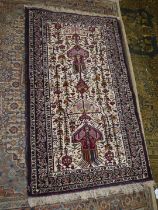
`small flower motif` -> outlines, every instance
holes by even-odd
[[[12,83],[12,86],[15,88],[19,87],[19,82],[16,82],[16,81]]]
[[[18,128],[15,126],[13,126],[9,129],[10,133],[14,134],[18,132]]]
[[[9,117],[7,113],[2,113],[0,116],[0,122],[1,122],[3,126],[9,121]]]
[[[14,110],[18,108],[18,104],[17,103],[13,103],[9,106],[12,107],[10,108]]]
[[[12,74],[12,69],[2,69],[0,72],[0,81],[10,81],[12,79],[13,73]]]
[[[95,31],[95,27],[91,26],[90,28],[89,26],[89,31],[93,33]]]
[[[55,27],[57,30],[61,29],[61,24],[57,23],[56,22]]]
[[[19,68],[20,67],[20,63],[16,62],[15,64],[14,62],[14,66],[15,68]]]

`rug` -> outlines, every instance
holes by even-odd
[[[44,205],[37,206],[33,208],[26,207],[21,209],[22,208],[12,209],[15,210],[155,210],[157,209],[153,204],[151,193],[151,189],[146,186],[147,187],[142,186],[142,188],[138,190],[125,194],[122,192],[115,194],[111,194],[107,196],[109,197],[104,196],[100,196],[96,199],[94,198],[90,198],[85,201],[80,199],[74,201],[70,201],[66,203],[62,202],[50,205]]]
[[[33,196],[68,193],[89,190],[89,194],[94,189],[99,188],[101,192],[106,187],[117,185],[150,180],[152,179],[145,146],[143,133],[134,91],[133,88],[133,80],[130,72],[121,25],[119,19],[115,17],[107,17],[73,14],[61,12],[52,12],[47,10],[32,8],[26,8],[26,62],[27,100],[26,104],[27,114],[27,155],[28,177],[28,195]]]

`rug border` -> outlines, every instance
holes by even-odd
[[[31,162],[31,153],[30,136],[30,108],[29,110],[30,102],[30,90],[29,73],[29,11],[26,7],[25,9],[25,72],[24,76],[25,80],[25,122],[25,133],[26,145],[25,150],[26,164],[26,168],[27,174],[26,172],[27,184],[27,191],[30,190],[28,189],[31,183],[31,166],[30,168]]]
[[[125,65],[127,69],[127,73],[129,82],[129,84],[131,91],[133,99],[133,102],[135,106],[136,117],[137,117],[139,127],[141,135],[143,142],[142,140],[142,144],[144,151],[145,157],[147,165],[148,172],[150,172],[149,175],[149,177],[153,180],[152,174],[151,171],[149,159],[147,151],[147,147],[145,141],[146,143],[145,136],[145,132],[143,135],[143,129],[144,131],[143,124],[143,120],[141,123],[141,112],[140,114],[138,110],[140,109],[139,106],[139,99],[140,98],[136,97],[136,93],[137,94],[134,89],[134,82],[135,78],[133,80],[132,77],[130,66],[130,64],[128,66],[127,60],[130,63],[129,58],[127,54],[127,50],[125,40],[124,34],[123,33],[121,20],[119,21],[118,22],[118,26],[119,24],[118,31],[119,29],[121,43],[123,47],[122,49]],[[135,77],[134,72],[133,73],[134,77]],[[137,89],[136,90],[137,92]]]

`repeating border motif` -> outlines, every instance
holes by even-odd
[[[44,10],[36,9],[26,9],[26,23],[27,73],[27,101],[26,105],[28,118],[27,122],[28,132],[27,162],[28,168],[28,191],[29,195],[42,195],[52,193],[62,193],[106,186],[139,181],[143,181],[151,179],[151,175],[142,132],[139,118],[136,107],[136,103],[134,93],[132,88],[132,84],[125,60],[125,56],[123,52],[123,46],[119,22],[116,18],[108,17],[94,17],[74,14],[60,13],[55,13]],[[71,23],[75,24],[79,21],[89,26],[92,24],[98,25],[102,27],[104,32],[104,37],[107,55],[111,73],[113,80],[113,88],[115,93],[121,128],[123,135],[128,165],[123,167],[119,166],[114,166],[112,170],[105,167],[100,167],[88,169],[81,169],[73,171],[64,171],[55,177],[51,175],[53,147],[50,100],[49,79],[48,56],[47,41],[48,43],[48,22],[53,21]],[[62,185],[65,180],[69,180],[68,184]]]

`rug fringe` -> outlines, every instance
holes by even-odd
[[[69,193],[57,195],[44,196],[36,197],[30,197],[28,198],[28,202],[31,208],[32,207],[46,205],[55,204],[59,203],[58,204],[75,201],[76,200],[87,200],[91,198],[96,199],[99,197],[104,197],[106,198],[113,195],[113,196],[119,193],[120,194],[125,194],[125,195],[134,193],[135,192],[145,191],[145,188],[150,188],[152,197],[153,203],[156,203],[154,195],[154,188],[155,182],[153,181],[148,181],[146,182],[131,184],[124,185],[114,186],[106,188],[102,188],[91,190],[82,191],[82,192]],[[154,210],[157,210],[155,204]]]

